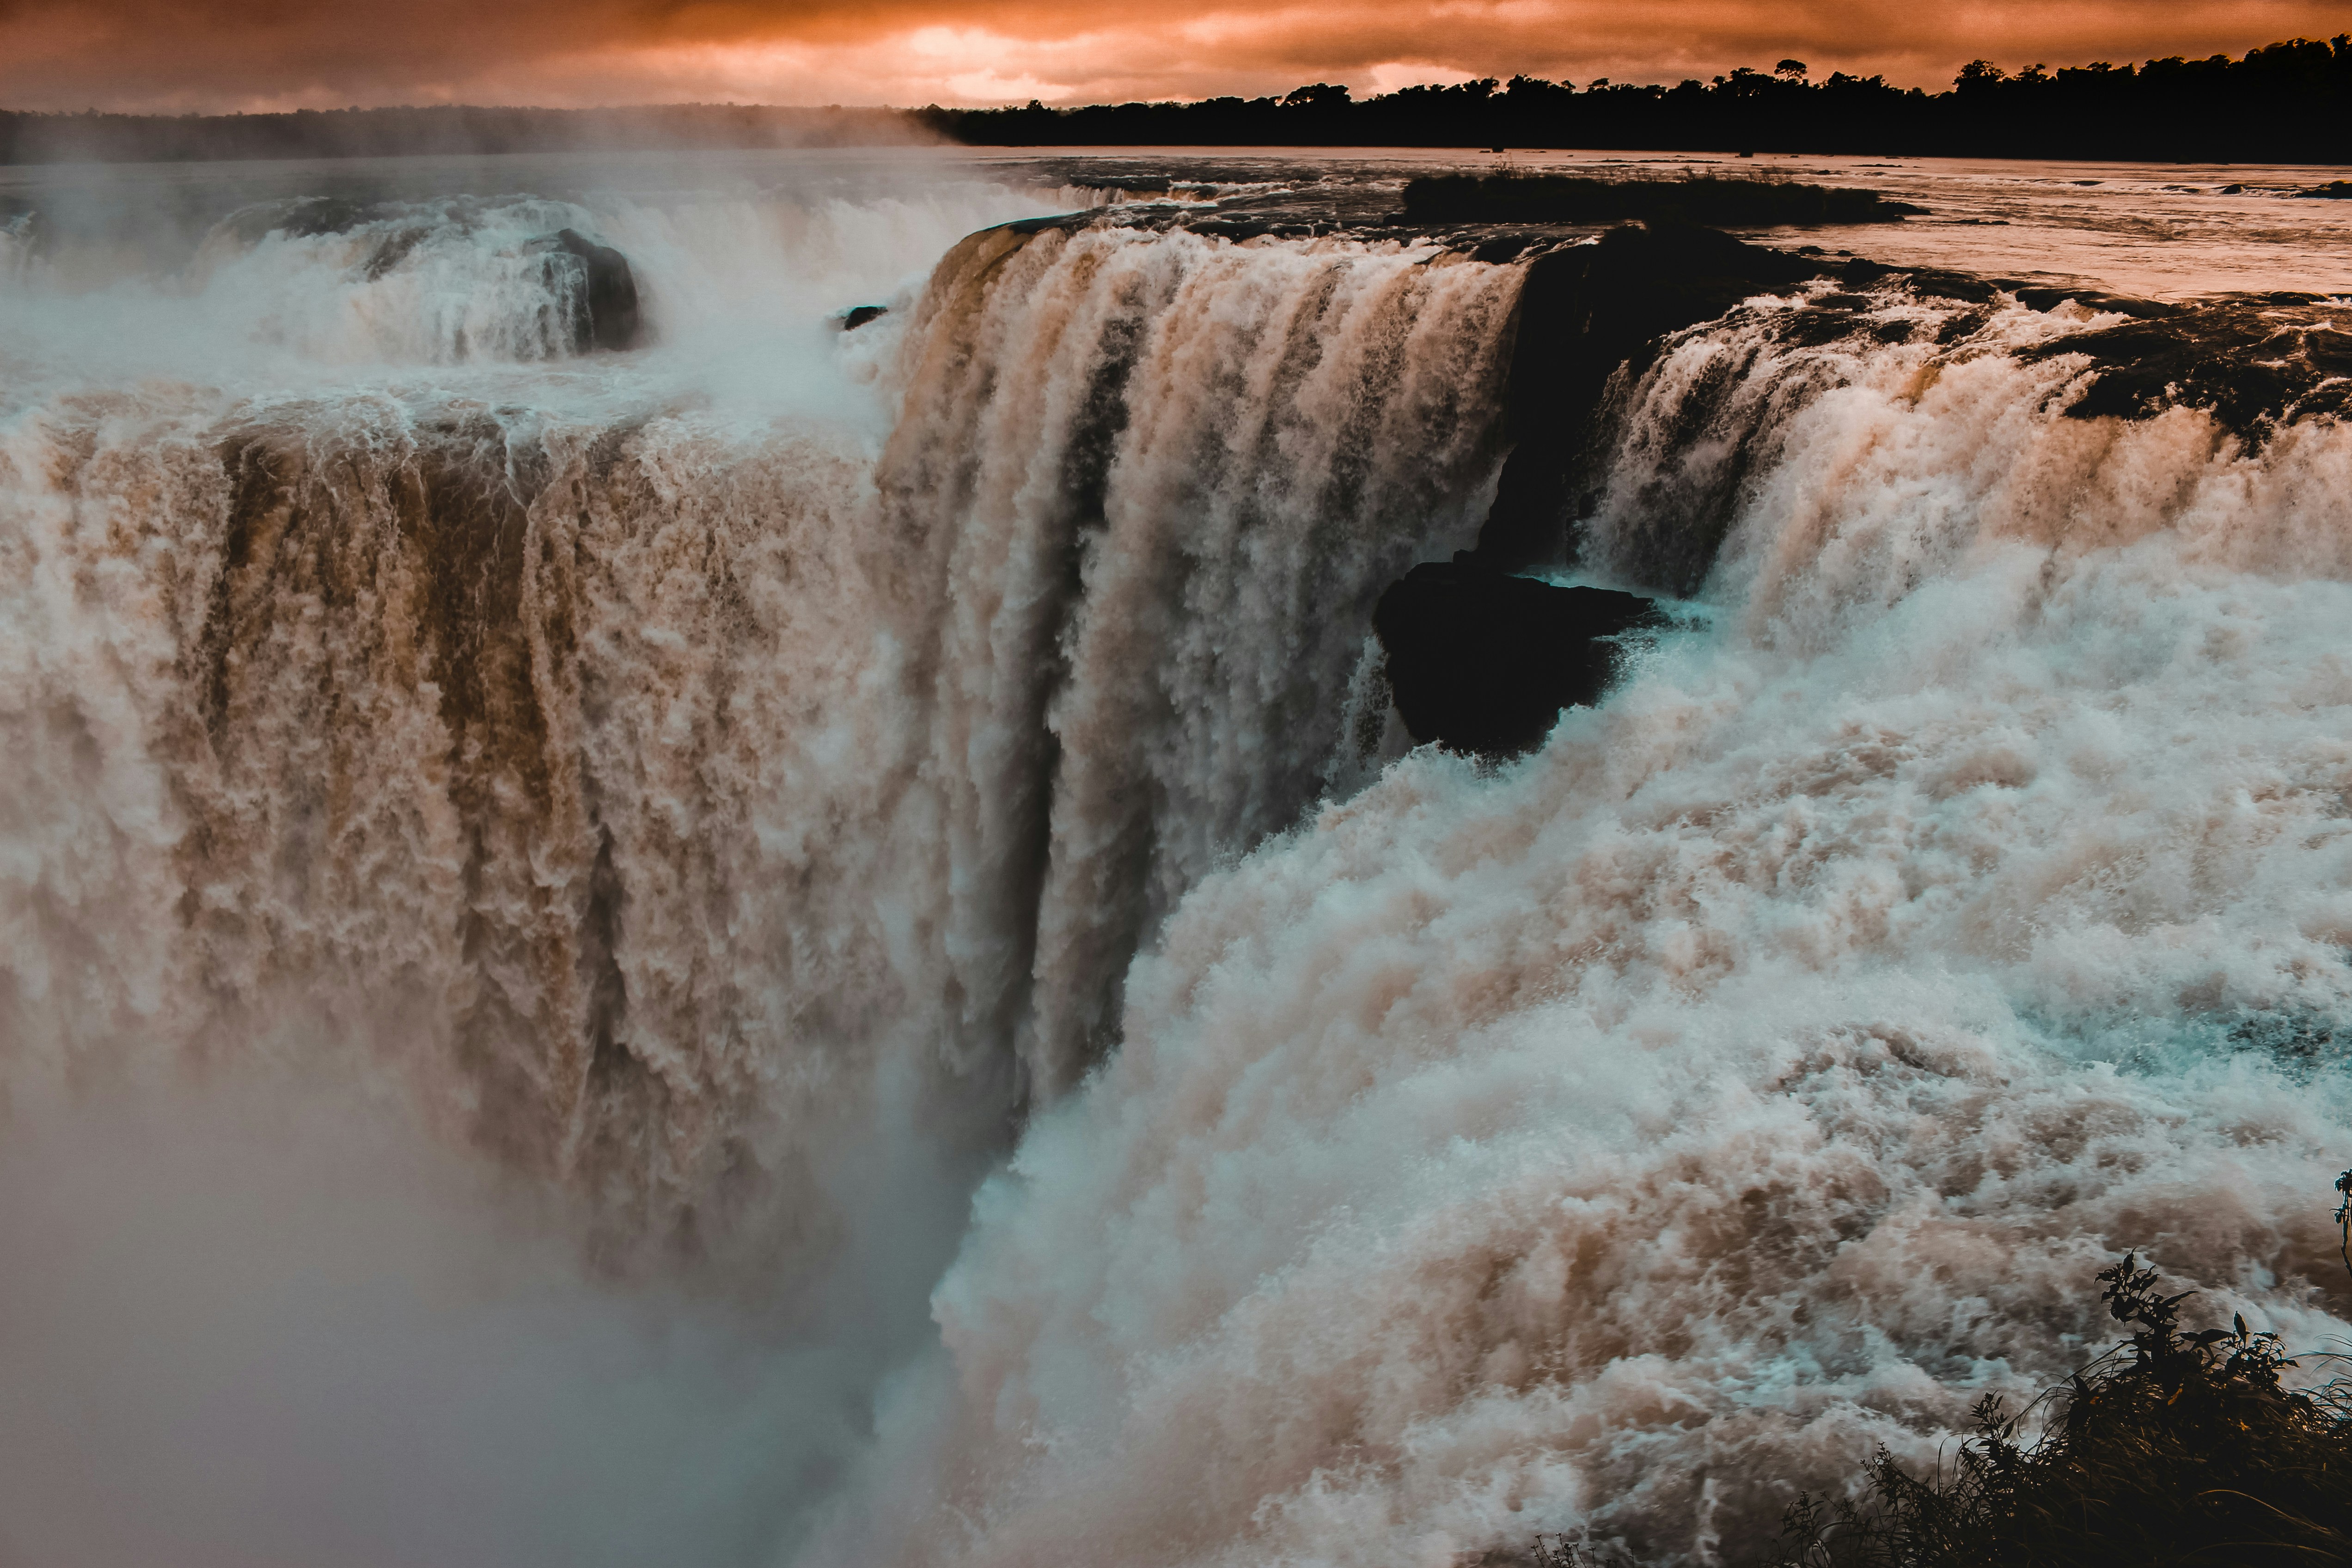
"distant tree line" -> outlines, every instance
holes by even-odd
[[[1982,59],[1969,64],[1949,90],[1935,94],[1838,72],[1816,82],[1802,61],[1783,60],[1769,73],[1749,68],[1672,87],[1591,82],[1584,88],[1527,77],[1406,89],[1360,101],[1330,83],[1301,87],[1284,97],[1107,106],[917,110],[923,121],[961,142],[989,145],[1243,145],[1558,148],[2072,158],[2157,161],[2352,162],[2352,35],[2324,43],[2297,39],[2254,49],[2243,57],[2025,70],[2012,77]]]
[[[896,144],[929,141],[938,133],[898,110],[681,104],[590,110],[438,106],[224,115],[145,116],[96,112],[53,113],[0,110],[0,163],[290,159],[578,151],[620,151],[672,147],[747,149],[772,147]]]
[[[574,110],[457,106],[182,117],[0,111],[0,162],[172,161],[690,147],[731,148],[887,144],[935,137],[987,146],[1151,145],[1565,148],[2294,162],[2352,162],[2352,34],[2323,43],[2296,38],[2231,57],[2004,72],[1981,59],[1966,66],[1950,89],[1934,94],[1837,72],[1817,81],[1797,59],[1676,85],[1568,84],[1528,77],[1416,87],[1358,101],[1344,86],[1314,83],[1280,97],[1053,108],[894,110],[694,105]]]

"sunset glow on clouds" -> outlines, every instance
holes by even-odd
[[[1072,102],[1265,94],[1317,79],[1349,83],[1360,96],[1410,83],[1526,72],[1559,79],[1673,80],[1799,56],[1816,71],[1882,72],[1901,84],[1942,87],[1963,61],[1983,55],[2007,66],[2233,52],[2290,36],[2326,37],[2352,26],[2344,5],[2306,0],[2092,0],[2080,5],[2004,0],[1966,6],[1700,0],[1391,0],[1245,8],[1224,1],[1045,0],[982,6],[932,0],[803,0],[785,5],[668,0],[525,0],[509,4],[391,0],[366,8],[307,0],[245,0],[208,6],[160,0],[0,0],[0,107],[52,109],[247,110],[455,101],[568,105],[688,100],[788,103]]]

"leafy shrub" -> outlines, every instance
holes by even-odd
[[[2042,1437],[2028,1445],[2017,1436],[2031,1409],[2012,1416],[1990,1395],[1975,1409],[1976,1435],[1961,1445],[1955,1466],[1921,1479],[1882,1450],[1866,1467],[1860,1502],[1801,1496],[1787,1513],[1774,1568],[2102,1568],[2113,1564],[2216,1564],[2234,1568],[2352,1563],[2352,1393],[2340,1379],[2315,1395],[2282,1387],[2280,1370],[2295,1365],[2273,1333],[2250,1333],[2240,1317],[2231,1329],[2182,1333],[2177,1319],[2185,1294],[2161,1295],[2155,1272],[2132,1255],[2097,1276],[2112,1316],[2131,1328],[2130,1339],[2044,1396],[2055,1406]]]

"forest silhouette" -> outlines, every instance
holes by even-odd
[[[1244,145],[1489,147],[1888,154],[2189,162],[2339,162],[2352,160],[2352,34],[2325,42],[2292,39],[2230,57],[2049,68],[2038,64],[2013,75],[1980,59],[1965,66],[1950,89],[1936,94],[1836,72],[1817,82],[1802,61],[1783,59],[1770,73],[1751,68],[1670,87],[1596,81],[1582,88],[1528,77],[1416,87],[1359,101],[1342,86],[1315,83],[1277,98],[1078,107],[916,111],[953,140],[985,145]]]
[[[2176,162],[2352,162],[2352,34],[2321,42],[2294,38],[2231,57],[2006,71],[1978,59],[1938,94],[1835,72],[1818,81],[1800,60],[1669,86],[1556,82],[1528,77],[1416,87],[1360,100],[1344,86],[1317,82],[1277,97],[1053,108],[872,110],[706,105],[572,110],[452,106],[218,116],[152,116],[0,111],[0,162],[340,157],[424,152],[877,144],[937,137],[985,146],[1212,146],[1548,148],[1969,156]]]

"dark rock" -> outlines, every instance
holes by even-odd
[[[395,231],[379,239],[362,267],[363,276],[370,281],[378,280],[400,265],[430,235],[430,230],[421,225],[411,225]]]
[[[305,238],[344,232],[370,220],[376,213],[373,206],[337,197],[314,196],[261,204],[239,211],[226,221],[232,231],[249,242],[257,241],[269,233],[281,233],[291,238]]]
[[[2299,192],[2299,195],[2305,198],[2344,200],[2352,200],[2352,182],[2336,181]]]
[[[346,232],[383,215],[379,206],[339,197],[311,196],[263,201],[236,210],[220,221],[219,228],[247,245],[257,244],[274,233],[297,239]]]
[[[1612,229],[1594,244],[1559,248],[1530,262],[1521,291],[1515,342],[1506,396],[1506,437],[1513,444],[1476,550],[1482,564],[1505,571],[1566,563],[1577,481],[1598,435],[1593,418],[1611,378],[1622,365],[1636,376],[1648,366],[1664,335],[1717,317],[1762,289],[1785,287],[1820,273],[1821,264],[1776,249],[1745,244],[1717,231],[1678,225],[1653,224]]]
[[[1532,249],[1548,248],[1547,237],[1528,230],[1507,230],[1479,241],[1469,252],[1473,259],[1484,263],[1500,265],[1516,260]]]
[[[888,307],[874,305],[862,305],[850,308],[841,319],[842,329],[845,331],[854,330],[887,314]]]
[[[1743,227],[1897,221],[1927,210],[1862,189],[1823,186],[1791,181],[1715,177],[1600,179],[1552,172],[1532,173],[1511,172],[1485,175],[1452,173],[1420,176],[1406,182],[1402,216],[1407,224],[1490,223],[1596,224],[1633,220],[1666,221]]]
[[[2352,417],[2352,312],[2320,296],[2273,293],[2221,298],[2153,308],[2115,326],[2067,335],[2017,351],[2027,361],[2068,355],[2085,355],[2096,369],[2088,389],[2065,412],[2074,418],[2146,418],[2174,405],[2203,408],[2223,427],[2246,439],[2298,417]],[[2096,308],[2112,310],[2135,302],[2100,298]]]
[[[2094,287],[2076,285],[2040,285],[2020,282],[2011,290],[2021,304],[2045,314],[2070,301],[2093,310],[2150,319],[2175,315],[2182,307],[2164,302],[2116,295]]]
[[[574,350],[583,352],[593,348],[624,351],[635,344],[639,330],[638,293],[628,260],[619,250],[595,244],[571,228],[530,241],[526,250],[544,256],[553,283],[558,270],[572,272],[574,287],[566,292],[572,302],[572,339]]]
[[[1618,648],[1606,638],[1659,622],[1652,601],[1629,593],[1587,588],[1566,588],[1483,569],[1464,551],[1453,563],[1422,563],[1384,591],[1374,612],[1374,628],[1385,651],[1388,679],[1398,713],[1417,743],[1433,741],[1456,751],[1496,758],[1522,753],[1540,745],[1563,708],[1597,701],[1614,674]]]
[[[1973,275],[1935,268],[1917,268],[1907,273],[1911,291],[1923,298],[1959,301],[1976,305],[1992,305],[1998,298],[2000,291],[1993,283]]]

